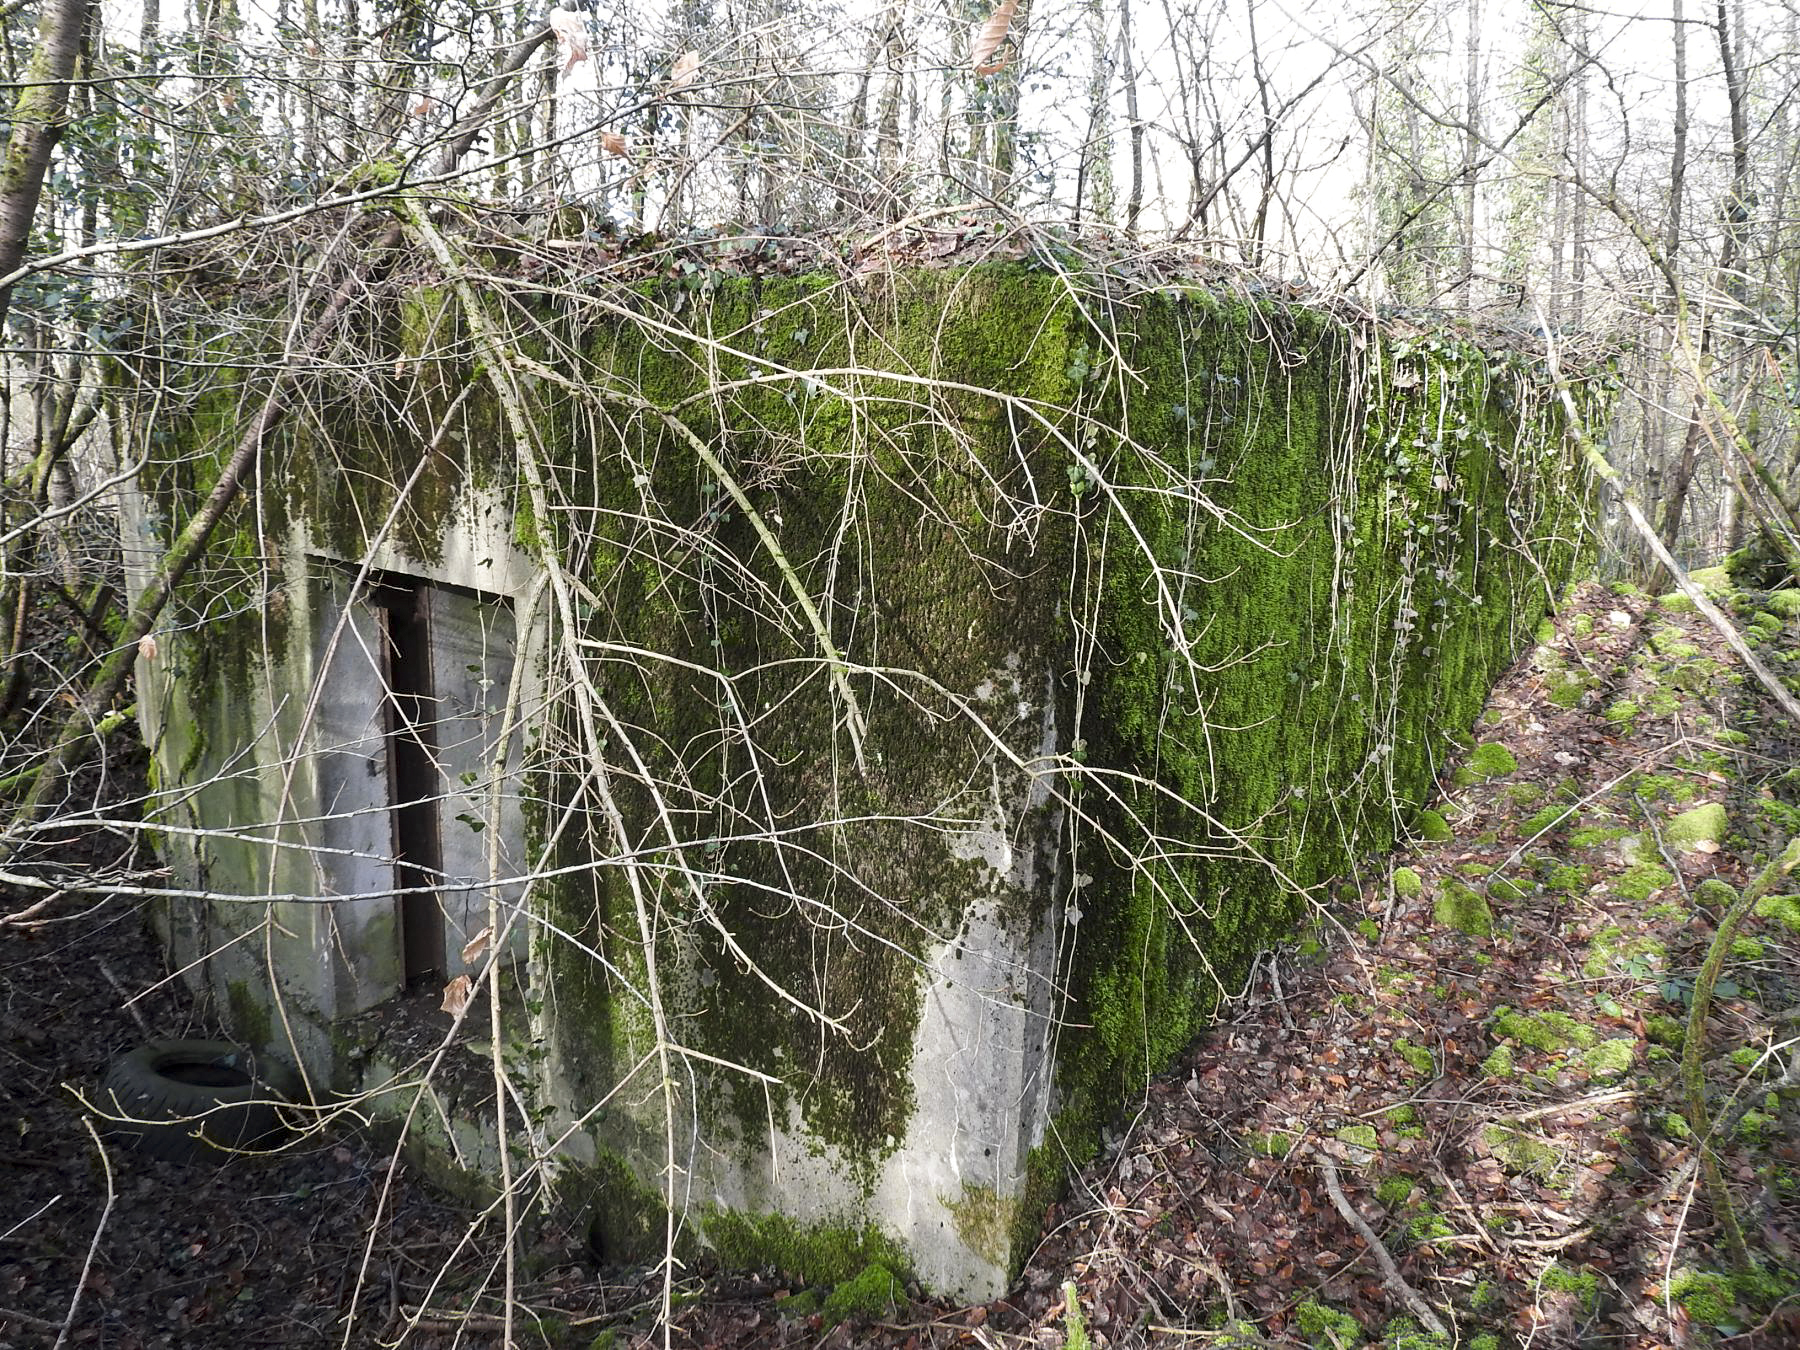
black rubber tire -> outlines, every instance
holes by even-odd
[[[179,1162],[194,1161],[214,1151],[251,1148],[268,1142],[285,1130],[276,1102],[296,1096],[298,1082],[285,1067],[228,1042],[160,1039],[118,1058],[110,1065],[101,1085],[100,1105],[108,1115],[120,1118],[110,1126],[115,1136],[153,1157]]]

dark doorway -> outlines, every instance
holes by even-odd
[[[388,694],[385,707],[397,887],[401,893],[399,912],[405,978],[408,984],[441,979],[444,973],[444,922],[438,889],[444,874],[438,808],[443,779],[437,763],[435,694],[432,676],[429,588],[404,579],[386,579],[369,585],[368,597],[379,616],[383,633]]]

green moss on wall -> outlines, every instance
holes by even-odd
[[[230,981],[227,987],[229,1025],[233,1034],[247,1045],[257,1049],[265,1049],[273,1044],[270,1009],[243,980]]]
[[[801,1224],[779,1214],[756,1215],[719,1210],[701,1222],[707,1240],[724,1263],[741,1268],[771,1268],[793,1276],[808,1284],[839,1285],[851,1281],[872,1265],[903,1274],[910,1269],[910,1261],[896,1244],[872,1227],[824,1224]]]

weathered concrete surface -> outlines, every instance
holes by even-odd
[[[530,574],[505,529],[511,519],[472,495],[445,513],[442,556],[426,561],[379,542],[358,559],[340,558],[298,518],[285,533],[272,586],[218,631],[183,632],[177,619],[158,633],[157,657],[139,662],[140,719],[156,760],[162,850],[179,886],[216,898],[173,902],[159,909],[158,927],[174,958],[197,975],[246,1039],[282,1050],[301,1064],[317,1088],[362,1086],[334,1042],[334,1023],[397,996],[406,981],[399,927],[383,615],[355,586],[358,575],[410,577],[428,585],[484,588],[485,602],[460,590],[443,592],[430,658],[438,692],[432,719],[439,733],[444,933],[438,983],[471,969],[461,952],[487,926],[490,892],[507,908],[517,904],[527,857],[516,773],[508,772],[499,797],[499,850],[491,888],[487,853],[488,773],[515,662],[526,663],[508,767],[516,771],[526,726],[541,715],[540,654],[517,639],[509,603],[530,586]],[[157,527],[142,496],[126,502],[126,538],[155,541]],[[153,552],[141,543],[129,553],[133,584],[140,586]],[[527,929],[515,925],[509,944],[522,957]]]
[[[171,938],[183,956],[213,951],[211,981],[253,1040],[293,1042],[321,1077],[351,1084],[337,1021],[399,989],[390,781],[379,761],[379,623],[346,588],[357,568],[521,602],[553,559],[562,596],[517,636],[471,609],[449,643],[475,659],[433,667],[445,696],[441,794],[447,979],[486,910],[488,888],[530,913],[514,1067],[537,1106],[530,1137],[620,1256],[660,1247],[664,1204],[724,1258],[832,1282],[877,1259],[970,1298],[996,1294],[1026,1252],[1068,1162],[1092,1155],[1110,1113],[1179,1051],[1324,880],[1393,840],[1575,559],[1585,490],[1530,360],[1451,339],[1397,338],[1290,305],[1157,287],[1077,301],[1055,274],[999,267],[846,286],[815,280],[748,282],[651,325],[555,314],[561,381],[524,380],[546,494],[534,503],[496,447],[501,414],[464,358],[414,363],[381,397],[449,447],[421,466],[400,422],[345,416],[330,440],[309,430],[270,463],[264,505],[278,532],[241,549],[243,585],[288,617],[220,699],[182,673],[225,629],[166,635],[170,659],[143,670],[167,818],[230,833],[166,837],[181,876],[270,904],[171,906]],[[530,667],[522,737],[497,830],[453,830],[482,797],[461,780],[491,756],[493,691],[516,661]],[[854,715],[791,596],[797,582],[813,597],[847,668]],[[152,484],[151,535],[181,519],[180,484]],[[734,477],[724,484],[659,412],[668,410]],[[401,345],[435,331],[430,297],[402,325]],[[283,928],[223,946],[270,911]],[[412,467],[421,467],[416,500],[394,500]]]

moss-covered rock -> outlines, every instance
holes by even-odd
[[[1664,837],[1671,847],[1686,852],[1694,851],[1707,844],[1716,845],[1722,842],[1729,828],[1729,821],[1724,806],[1717,803],[1708,803],[1678,814],[1663,827]]]
[[[1533,1014],[1520,1013],[1503,1005],[1496,1010],[1492,1029],[1496,1035],[1547,1053],[1560,1053],[1572,1048],[1590,1048],[1596,1044],[1597,1037],[1591,1028],[1561,1010],[1548,1010]]]
[[[1588,945],[1582,971],[1589,979],[1599,979],[1614,973],[1624,973],[1642,979],[1660,971],[1666,966],[1667,958],[1665,946],[1660,939],[1650,936],[1631,937],[1620,926],[1610,925],[1595,933]]]
[[[1615,1038],[1604,1041],[1588,1050],[1583,1057],[1589,1072],[1594,1078],[1607,1079],[1619,1077],[1629,1072],[1634,1062],[1636,1043],[1632,1038]]]
[[[1299,1140],[1293,1132],[1277,1129],[1263,1131],[1251,1131],[1245,1140],[1251,1151],[1261,1156],[1273,1158],[1286,1158]]]
[[[1594,875],[1593,868],[1587,865],[1566,863],[1551,863],[1543,873],[1545,889],[1572,896],[1586,891]]]
[[[1395,1051],[1409,1066],[1417,1076],[1423,1079],[1430,1079],[1436,1075],[1436,1061],[1431,1051],[1426,1047],[1402,1038],[1395,1042]]]
[[[1638,902],[1647,902],[1655,892],[1673,883],[1675,877],[1665,868],[1655,863],[1637,863],[1629,868],[1611,883],[1611,890],[1622,899]]]
[[[1378,1183],[1376,1192],[1378,1201],[1390,1211],[1398,1211],[1403,1208],[1418,1188],[1417,1183],[1409,1177],[1397,1175],[1385,1178]]]
[[[1455,836],[1444,816],[1436,810],[1428,809],[1419,812],[1414,819],[1413,830],[1418,837],[1428,842],[1441,843],[1453,840]]]
[[[1591,824],[1571,831],[1568,840],[1569,847],[1575,849],[1589,849],[1596,848],[1631,835],[1633,831],[1625,827],[1597,824]]]
[[[904,1285],[883,1264],[871,1263],[850,1280],[837,1285],[823,1301],[821,1311],[825,1325],[832,1326],[853,1318],[866,1320],[891,1315],[905,1301]]]
[[[1778,636],[1786,624],[1782,617],[1766,610],[1758,610],[1751,617],[1748,627],[1766,639]]]
[[[1395,894],[1402,899],[1415,899],[1423,892],[1423,882],[1419,873],[1410,866],[1396,867],[1392,874],[1392,883]]]
[[[1768,593],[1763,600],[1767,610],[1785,619],[1800,619],[1800,589],[1787,588]]]
[[[1689,580],[1697,586],[1711,599],[1719,601],[1729,598],[1737,589],[1726,565],[1715,565],[1689,571]]]
[[[1543,1269],[1539,1279],[1539,1287],[1547,1292],[1571,1295],[1577,1299],[1584,1314],[1593,1311],[1598,1298],[1598,1277],[1592,1270],[1574,1271],[1555,1262]]]
[[[1470,783],[1481,782],[1509,775],[1517,771],[1518,766],[1516,758],[1505,744],[1497,741],[1480,744],[1471,755],[1464,767],[1465,781]]]
[[[1447,880],[1440,885],[1433,909],[1434,922],[1468,936],[1482,938],[1492,937],[1494,928],[1493,915],[1486,898],[1459,881]]]
[[[1529,1176],[1540,1181],[1550,1181],[1563,1166],[1562,1156],[1545,1141],[1523,1130],[1503,1124],[1487,1126],[1483,1132],[1483,1139],[1490,1153],[1510,1173]]]
[[[1354,1317],[1315,1300],[1310,1299],[1300,1302],[1295,1312],[1296,1326],[1309,1345],[1319,1350],[1341,1350],[1345,1347],[1360,1346],[1363,1342],[1363,1329]]]
[[[1580,705],[1592,683],[1591,678],[1571,670],[1559,670],[1547,674],[1544,681],[1546,694],[1552,704],[1563,709],[1573,709]]]
[[[1754,908],[1756,916],[1779,923],[1796,935],[1800,935],[1800,895],[1776,895],[1763,897],[1756,901]]]
[[[1728,906],[1738,898],[1738,891],[1727,882],[1717,877],[1703,879],[1695,889],[1695,899],[1702,904],[1721,908]]]
[[[1669,1294],[1696,1321],[1712,1327],[1721,1327],[1732,1323],[1737,1303],[1736,1294],[1729,1276],[1720,1273],[1683,1270],[1676,1273],[1670,1283]]]

